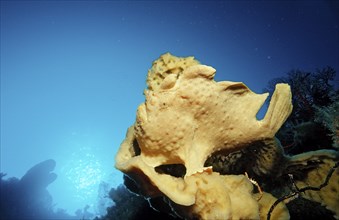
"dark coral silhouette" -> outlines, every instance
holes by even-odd
[[[56,162],[50,159],[37,164],[28,170],[24,176],[20,179],[13,177],[6,180],[2,179],[7,175],[2,173],[0,176],[1,177],[0,188],[1,197],[0,206],[0,219],[11,219],[15,220],[22,219],[71,219],[76,217],[67,215],[65,210],[60,209],[56,212],[53,212],[53,199],[47,189],[48,185],[57,179],[57,175],[51,172],[55,169]]]
[[[331,106],[335,106],[338,101],[339,103],[339,90],[335,87],[334,78],[335,80],[336,71],[330,67],[326,67],[312,72],[308,72],[300,70],[293,70],[288,73],[286,77],[275,78],[269,81],[267,88],[263,91],[272,94],[276,83],[287,83],[291,86],[293,109],[292,113],[285,123],[276,135],[281,142],[285,149],[285,152],[291,154],[296,154],[313,150],[326,149],[332,149],[335,145],[333,138],[333,133],[326,124],[324,124],[326,114],[320,114],[319,112],[327,111]]]
[[[124,185],[120,185],[116,188],[112,188],[109,193],[109,197],[113,200],[115,204],[107,209],[107,214],[104,216],[95,218],[95,220],[104,220],[127,219],[131,220],[144,219],[157,219],[168,220],[179,219],[174,217],[170,211],[165,212],[161,212],[157,211],[149,205],[154,205],[154,201],[147,201],[141,196],[132,192],[133,191],[137,190],[135,185],[131,184],[130,179],[126,176],[124,176]],[[160,203],[162,205],[166,203]]]

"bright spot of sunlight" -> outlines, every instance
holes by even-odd
[[[62,167],[61,171],[72,184],[76,190],[76,196],[80,199],[86,200],[95,197],[97,194],[99,184],[102,179],[103,175],[101,164],[92,152],[91,147],[86,146],[81,148],[75,152],[71,154],[71,160]]]

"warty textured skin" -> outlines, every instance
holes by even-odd
[[[290,87],[285,84],[278,84],[267,113],[264,119],[260,121],[256,120],[256,115],[269,94],[256,94],[251,91],[242,83],[225,81],[216,83],[213,79],[215,71],[212,67],[202,65],[196,65],[190,67],[183,72],[170,89],[145,90],[146,102],[138,107],[137,118],[135,126],[135,135],[141,150],[141,155],[147,163],[153,166],[164,164],[184,164],[187,170],[186,175],[194,174],[204,168],[204,163],[209,155],[216,151],[225,150],[232,152],[238,150],[252,142],[267,139],[273,139],[275,134],[289,115],[292,109]]]
[[[171,202],[175,203],[176,209],[185,217],[195,217],[207,219],[217,218],[222,219],[238,218],[259,219],[259,204],[252,193],[253,185],[244,175],[221,175],[217,172],[213,172],[212,167],[204,167],[205,162],[212,153],[219,151],[234,152],[258,141],[273,139],[275,134],[290,114],[292,110],[290,87],[286,84],[278,84],[271,100],[267,113],[262,120],[257,120],[256,115],[269,94],[256,94],[249,89],[243,83],[226,81],[219,82],[213,81],[216,70],[212,67],[200,64],[191,57],[187,58],[179,58],[166,54],[155,61],[147,79],[148,87],[145,91],[146,100],[138,107],[136,121],[134,125],[128,129],[127,135],[116,156],[116,167],[126,174],[140,186],[140,194],[149,197],[163,196],[169,198]],[[159,172],[160,166],[178,166],[186,168],[181,175],[170,175],[165,172]],[[235,198],[244,198],[240,200]]]

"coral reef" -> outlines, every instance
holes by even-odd
[[[316,122],[321,124],[322,125],[330,131],[330,135],[328,136],[332,137],[333,145],[332,143],[333,148],[339,149],[339,95],[337,99],[330,105],[329,106],[320,108],[321,107],[315,107],[316,109],[315,120]]]
[[[267,219],[267,214],[274,203],[277,199],[275,197],[268,193],[264,192],[260,199],[258,199],[260,212],[260,219]],[[289,212],[287,208],[284,203],[279,203],[272,212],[271,216],[273,216],[271,218],[275,220],[285,220],[290,218],[290,216]]]
[[[50,159],[37,164],[28,170],[24,176],[20,179],[13,177],[6,180],[2,179],[7,175],[1,173],[0,192],[1,190],[0,203],[0,219],[11,219],[15,220],[22,219],[80,219],[77,217],[68,215],[65,210],[60,209],[54,212],[53,207],[53,200],[47,189],[48,185],[52,183],[57,178],[56,174],[52,173],[55,167],[56,162]]]
[[[294,156],[290,160],[287,168],[289,173],[294,173],[293,177],[296,188],[299,190],[303,188],[311,186],[316,187],[321,186],[326,178],[330,171],[333,167],[337,167],[339,162],[339,153],[331,150],[320,150],[313,152],[308,152]],[[322,190],[308,190],[301,194],[303,198],[320,203],[335,214],[335,218],[339,219],[339,174],[339,169],[335,169],[332,174],[331,178],[329,179],[327,184],[320,188]],[[296,169],[299,172],[295,172]]]
[[[278,133],[277,136],[282,143],[284,151],[295,156],[283,156],[287,159],[280,170],[281,175],[275,175],[276,182],[270,184],[264,181],[263,183],[271,186],[279,184],[280,188],[276,187],[271,190],[277,196],[281,198],[294,194],[300,198],[298,203],[291,203],[300,205],[302,203],[302,207],[314,207],[314,203],[319,203],[328,210],[321,210],[321,207],[313,208],[307,212],[316,216],[315,209],[324,214],[323,218],[330,218],[329,210],[334,213],[334,217],[338,219],[339,217],[338,166],[339,156],[338,151],[339,126],[338,122],[339,114],[339,90],[335,88],[334,80],[336,72],[331,66],[311,72],[306,72],[299,70],[291,70],[286,77],[277,78],[270,81],[267,91],[273,91],[274,83],[286,83],[290,84],[293,95],[292,101],[294,106],[293,111],[291,115]],[[299,209],[289,204],[289,209],[294,211]],[[290,176],[291,180],[290,182],[286,176]],[[288,187],[288,182],[294,183]],[[282,179],[286,179],[285,183]]]
[[[338,115],[339,90],[335,88],[335,80],[336,71],[330,67],[326,67],[312,72],[306,72],[298,69],[288,72],[286,76],[272,79],[264,91],[269,93],[273,92],[274,88],[277,83],[287,83],[291,86],[292,95],[293,111],[291,115],[276,135],[279,139],[284,147],[285,152],[289,154],[296,154],[314,150],[334,148],[338,149],[337,145],[338,141]]]
[[[176,219],[172,216],[167,214],[167,212],[164,213],[156,211],[150,206],[149,202],[140,196],[127,190],[124,185],[120,185],[116,188],[112,188],[109,194],[110,198],[114,201],[115,205],[107,209],[107,215],[100,217],[96,217],[95,220],[122,219],[126,219],[130,220],[135,219],[154,219],[171,220]],[[129,177],[124,177],[127,178]]]

